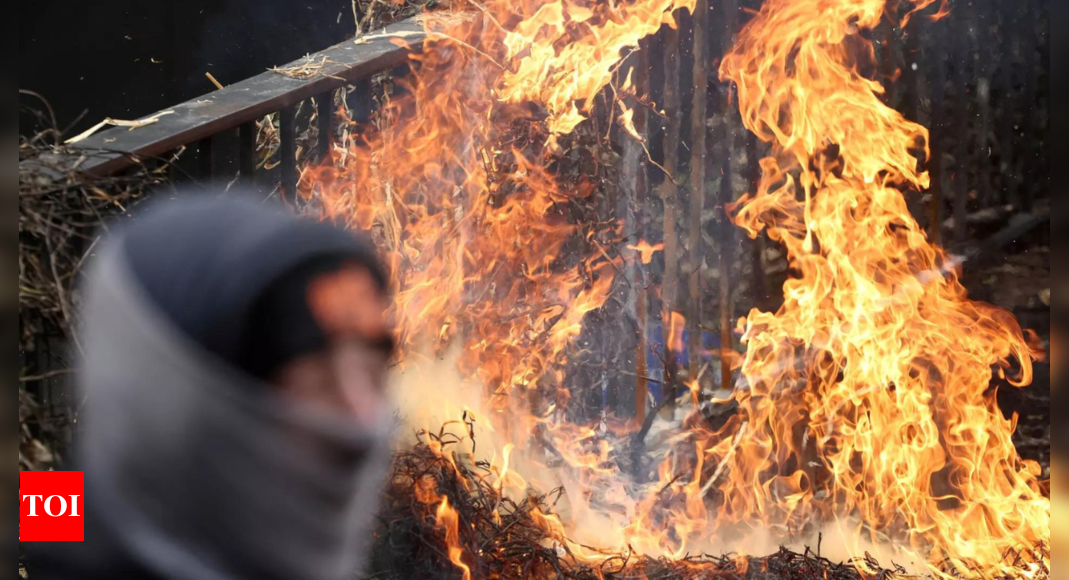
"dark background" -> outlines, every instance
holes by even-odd
[[[78,121],[70,134],[75,134],[106,118],[135,119],[215,90],[204,74],[209,71],[223,84],[234,83],[332,45],[355,34],[351,0],[101,0],[81,3],[68,0],[38,0],[19,4],[19,88],[36,92],[49,99],[62,129]],[[19,131],[24,134],[34,130],[32,117],[21,114]],[[39,107],[32,99],[20,94],[20,103]]]

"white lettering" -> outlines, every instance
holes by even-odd
[[[30,501],[30,512],[28,517],[38,517],[36,510],[38,500],[43,501],[44,495],[24,495],[21,501],[25,502],[28,498]]]
[[[45,502],[45,511],[48,516],[53,517],[59,517],[65,514],[67,510],[67,500],[62,496],[49,496]],[[53,514],[51,509],[52,501],[57,499],[61,502],[62,507],[59,513]]]
[[[80,517],[78,513],[78,501],[79,495],[70,495],[71,501],[71,512],[70,517]]]

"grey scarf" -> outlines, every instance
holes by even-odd
[[[98,260],[87,293],[84,367],[81,381],[86,403],[81,436],[81,461],[86,473],[86,502],[93,504],[101,524],[131,559],[159,577],[176,580],[265,580],[276,579],[339,580],[352,578],[361,565],[389,456],[388,419],[371,429],[360,429],[348,419],[321,408],[305,408],[278,395],[210,355],[179,332],[151,303],[131,273],[120,243],[114,243]]]

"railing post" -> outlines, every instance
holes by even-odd
[[[246,184],[252,184],[254,181],[255,167],[255,144],[257,129],[255,121],[240,125],[239,130],[239,170],[242,182]]]
[[[214,178],[214,163],[213,159],[214,155],[214,137],[210,136],[199,141],[198,146],[198,167],[199,177],[205,185],[210,185]]]
[[[296,105],[285,107],[280,113],[280,138],[281,144],[280,149],[282,182],[282,196],[286,203],[291,204],[296,203],[298,178],[296,154]]]
[[[335,91],[331,90],[320,95],[316,98],[317,108],[318,130],[318,155],[320,160],[325,160],[329,159],[334,137],[333,131],[334,127],[333,119],[334,115],[333,110]]]

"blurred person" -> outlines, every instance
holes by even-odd
[[[246,201],[200,198],[157,207],[112,238],[95,257],[87,282],[82,343],[86,351],[79,380],[86,403],[77,439],[78,469],[85,471],[85,543],[35,545],[28,565],[33,580],[75,579],[256,580],[340,580],[353,578],[363,561],[389,460],[391,419],[383,387],[393,344],[384,313],[388,307],[387,282],[369,247],[347,232]]]

